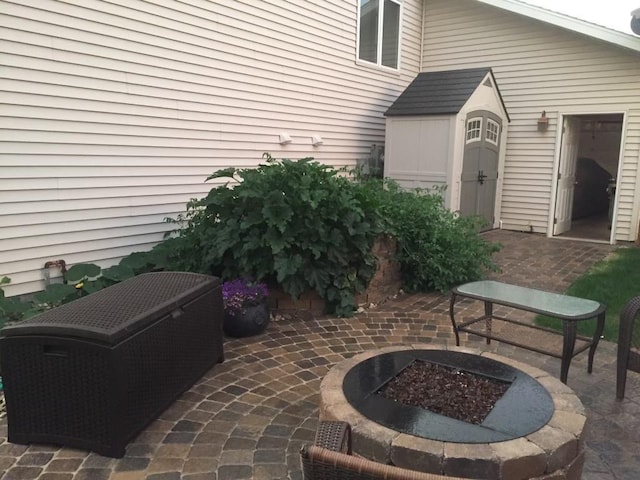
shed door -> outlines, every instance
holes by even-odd
[[[499,117],[487,111],[477,111],[469,114],[466,121],[465,145],[461,179],[460,213],[464,215],[477,215],[482,217],[486,223],[481,230],[493,228],[498,171],[500,138],[502,123]]]
[[[571,228],[572,210],[576,178],[576,168],[578,152],[580,129],[580,119],[566,115],[564,118],[557,185],[556,204],[553,233],[554,235],[558,235],[567,231]]]

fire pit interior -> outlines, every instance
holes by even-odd
[[[438,364],[416,360],[390,380],[375,393],[404,405],[424,408],[429,411],[469,423],[481,424],[512,383],[490,377]]]
[[[549,421],[554,411],[553,401],[545,388],[529,375],[505,364],[488,358],[465,353],[440,350],[406,350],[387,353],[370,358],[358,364],[348,372],[344,379],[344,393],[350,404],[365,416],[376,422],[399,431],[429,439],[452,442],[477,443],[504,441],[523,436],[539,429]],[[437,408],[432,408],[399,402],[376,392],[389,391],[390,386],[401,382],[402,374],[416,368],[419,363],[425,363],[452,371],[454,376],[477,377],[474,382],[436,382],[433,386],[433,395],[429,394]],[[473,398],[487,389],[478,388],[474,391],[469,391],[469,385],[487,384],[488,379],[493,381],[492,385],[499,383],[504,392],[489,410],[484,397]],[[442,390],[446,390],[446,396],[450,403],[437,401]],[[405,391],[397,393],[399,397],[421,397]],[[428,384],[413,384],[412,389],[430,388]],[[474,417],[475,421],[465,421],[464,417]],[[484,411],[483,419],[476,418]],[[452,413],[448,417],[442,409]]]

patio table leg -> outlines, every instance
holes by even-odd
[[[568,320],[563,320],[563,349],[561,361],[561,374],[560,378],[562,383],[566,384],[567,380],[569,367],[573,356],[577,333],[577,322]]]
[[[489,301],[485,301],[484,304],[485,318],[486,316],[485,325],[485,330],[488,336],[486,338],[486,343],[488,346],[491,342],[490,336],[492,333],[492,320],[493,304]]]
[[[456,342],[456,346],[460,346],[460,341],[459,334],[456,322],[455,323],[454,312],[454,307],[456,298],[456,294],[452,292],[451,296],[449,313],[453,328],[453,329],[455,336]]]
[[[597,324],[592,343],[589,350],[588,363],[588,373],[592,373],[593,361],[596,349],[603,332],[605,320],[605,314],[604,312],[597,317]]]

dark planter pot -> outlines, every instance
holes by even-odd
[[[246,337],[262,333],[266,328],[270,319],[270,309],[266,302],[261,304],[252,306],[245,307],[240,315],[233,316],[225,313],[223,324],[223,330],[228,336],[235,337]]]

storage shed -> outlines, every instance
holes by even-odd
[[[398,181],[401,185],[412,188],[447,187],[443,193],[446,206],[453,210],[458,210],[464,215],[479,215],[485,218],[488,228],[496,227],[499,204],[496,199],[500,192],[506,140],[506,126],[510,120],[491,68],[487,67],[449,71],[420,73],[386,112],[386,145],[384,175]]]

